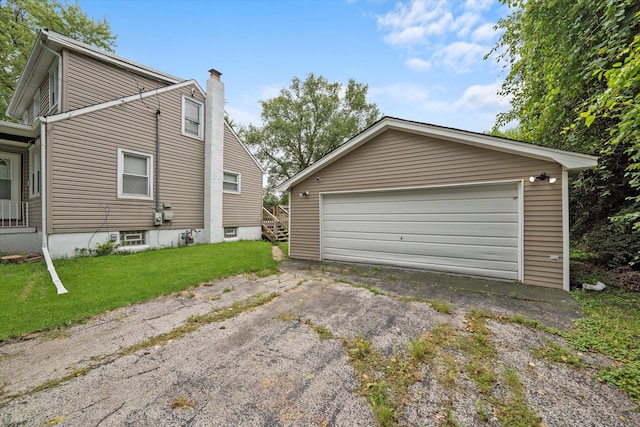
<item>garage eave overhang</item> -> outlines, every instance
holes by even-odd
[[[320,170],[387,130],[395,130],[417,134],[423,136],[470,145],[474,146],[558,163],[569,171],[577,171],[591,168],[597,166],[598,157],[584,154],[561,150],[523,142],[467,131],[389,117],[384,117],[362,132],[290,179],[278,186],[277,190],[283,192],[287,191],[300,182],[315,174]]]

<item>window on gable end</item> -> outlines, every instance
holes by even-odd
[[[33,113],[33,119],[34,123],[35,121],[40,114],[40,89],[38,89],[35,94],[33,100],[33,105],[32,109]]]
[[[194,99],[184,96],[183,95],[182,111],[183,115],[182,132],[185,135],[202,139],[203,135],[203,126],[204,104]]]
[[[59,101],[60,94],[59,93],[59,77],[58,64],[56,60],[49,70],[49,113],[57,112]]]
[[[227,171],[223,171],[223,191],[225,192],[240,193],[240,174]]]

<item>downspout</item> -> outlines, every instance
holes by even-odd
[[[160,175],[160,137],[160,112],[159,108],[156,112],[156,149],[155,172],[155,191],[156,207],[155,211],[156,213],[160,211]]]
[[[58,295],[67,293],[68,292],[62,283],[56,271],[49,252],[48,247],[47,220],[47,183],[46,179],[47,175],[46,160],[46,118],[42,117],[40,119],[40,135],[41,151],[40,155],[41,161],[41,197],[42,219],[42,252],[46,263],[47,269],[54,284],[57,290]]]

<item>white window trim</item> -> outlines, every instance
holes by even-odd
[[[49,69],[49,112],[50,114],[58,112],[60,101],[60,82],[59,69],[57,60],[56,59]],[[54,104],[52,86],[55,88],[56,98]]]
[[[241,194],[241,173],[233,171],[227,170],[223,170],[223,191],[224,193],[237,194]],[[224,178],[224,173],[236,175],[238,179],[237,180],[237,191],[229,190],[225,190],[224,187],[224,182],[225,184]]]
[[[226,241],[230,241],[239,240],[238,233],[238,227],[224,227],[223,232],[225,242]],[[228,237],[227,234],[227,230],[234,230],[234,234],[236,235]]]
[[[151,154],[128,149],[118,148],[117,171],[117,190],[118,198],[124,199],[147,200],[153,200],[153,162],[154,160]],[[148,190],[149,194],[148,196],[123,193],[123,184],[124,160],[124,154],[129,154],[148,158],[147,166],[148,182]]]
[[[204,130],[204,103],[194,98],[183,95],[182,98],[182,106],[181,125],[181,129],[182,135],[190,137],[199,140],[203,140]],[[198,136],[185,131],[185,118],[186,104],[187,100],[191,101],[200,105],[199,112],[199,121]]]
[[[42,169],[40,156],[41,154],[41,149],[39,141],[37,143],[29,147],[29,197],[35,197],[40,196],[41,192],[42,181],[41,172]],[[38,185],[40,191],[35,191],[37,181]],[[35,163],[34,160],[37,156],[38,160],[38,164]]]

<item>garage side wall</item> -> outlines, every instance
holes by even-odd
[[[562,170],[559,164],[448,141],[440,140],[394,130],[387,130],[291,189],[290,203],[291,213],[290,257],[294,258],[321,260],[320,235],[320,193],[387,189],[420,188],[513,180],[524,180],[524,235],[523,239],[524,263],[524,283],[559,288],[563,287]],[[553,185],[547,181],[530,183],[527,178],[544,172],[558,179]],[[309,196],[300,196],[305,191],[309,192]]]

